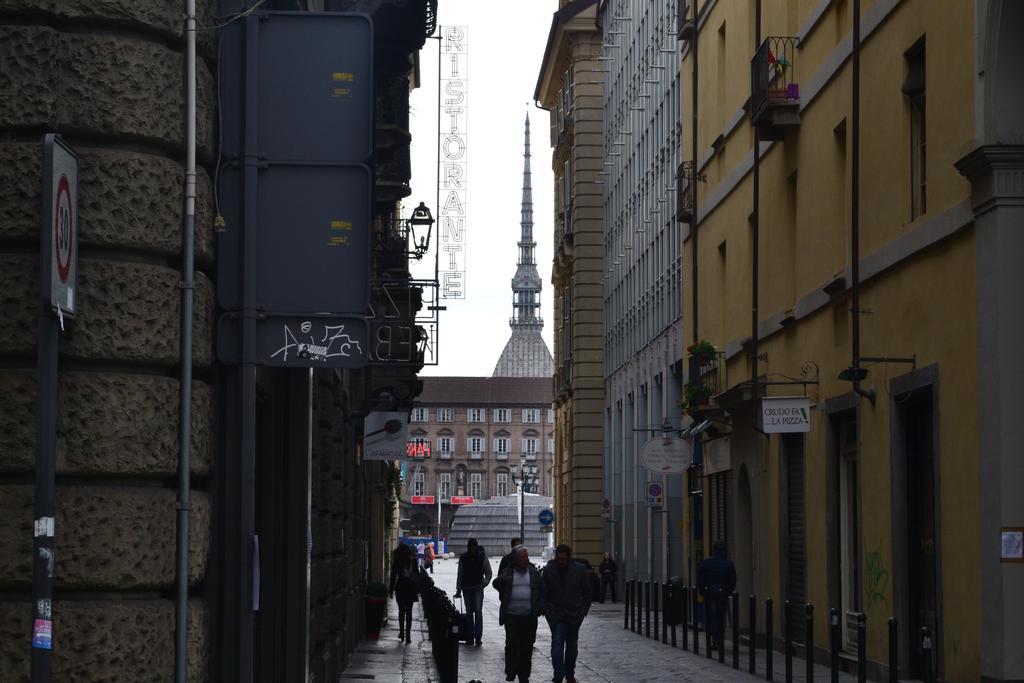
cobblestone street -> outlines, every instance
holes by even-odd
[[[579,653],[576,675],[580,682],[639,683],[690,681],[754,681],[759,679],[706,658],[623,630],[622,604],[595,604],[580,630]],[[432,683],[438,680],[420,607],[414,608],[413,642],[407,646],[399,642],[397,636],[397,609],[392,601],[389,608],[389,622],[378,641],[364,641],[353,655],[348,669],[340,675],[340,681],[363,680],[391,683]],[[481,680],[485,683],[504,681],[503,668],[504,629],[498,625],[498,603],[496,590],[487,589],[484,603],[484,635],[481,647],[460,645],[459,681]],[[550,657],[550,630],[541,618],[534,653],[532,682],[545,683],[553,678]],[[454,591],[457,564],[455,560],[438,561],[433,577],[437,585],[451,595]],[[498,560],[492,560],[492,567],[496,568]]]

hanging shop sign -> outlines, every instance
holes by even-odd
[[[461,26],[443,27],[440,49],[439,136],[438,140],[440,164],[438,171],[438,218],[439,222],[438,253],[439,280],[442,299],[466,299],[466,271],[468,251],[467,173],[468,167],[468,28]]]
[[[374,411],[369,413],[364,420],[364,460],[401,460],[405,458],[408,439],[408,412]]]
[[[693,459],[691,446],[682,439],[671,436],[660,436],[651,439],[644,444],[641,451],[641,460],[645,468],[650,472],[656,474],[682,474],[692,463]]]
[[[767,397],[762,399],[761,408],[762,428],[765,433],[805,433],[810,431],[810,399],[806,397]]]
[[[406,457],[410,459],[418,459],[416,460],[429,459],[431,456],[431,449],[429,443],[422,440],[407,442],[406,451]]]
[[[731,449],[729,437],[723,437],[702,444],[702,460],[704,476],[709,476],[716,473],[731,470]]]

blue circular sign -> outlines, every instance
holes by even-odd
[[[540,523],[545,526],[549,526],[553,523],[554,519],[554,512],[550,509],[543,509],[538,515],[538,519]]]

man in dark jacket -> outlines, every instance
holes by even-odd
[[[523,540],[517,537],[511,539],[511,550],[500,560],[497,572],[497,576],[501,576],[507,568],[514,563],[516,548],[523,545]]]
[[[554,674],[553,683],[577,683],[574,675],[577,655],[579,629],[590,608],[591,600],[590,580],[584,566],[572,560],[571,548],[563,543],[556,548],[555,558],[546,565],[542,574],[544,581],[544,607],[548,623],[552,634],[551,655]]]
[[[483,631],[482,620],[483,588],[491,580],[492,572],[489,562],[480,548],[475,538],[469,538],[467,544],[467,552],[461,554],[459,558],[455,598],[459,598],[464,591],[467,612],[473,615],[474,630],[473,634],[476,645],[480,645]]]
[[[698,587],[705,600],[707,612],[707,628],[712,640],[712,648],[721,650],[723,646],[726,611],[729,597],[735,589],[737,580],[734,563],[727,558],[725,542],[716,541],[713,546],[712,555],[702,561],[698,569]]]
[[[616,589],[617,583],[617,564],[612,558],[610,553],[606,552],[599,567],[599,571],[601,578],[601,585],[600,602],[604,603],[605,597],[610,587],[613,604],[617,601]]]
[[[529,554],[525,546],[519,545],[510,553],[513,558],[512,563],[499,573],[492,585],[498,590],[500,599],[499,624],[503,624],[506,632],[505,659],[506,681],[514,681],[518,675],[519,683],[528,683],[532,666],[532,652],[536,636],[538,617],[543,611],[543,581],[539,571],[529,562]]]

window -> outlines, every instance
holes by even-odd
[[[438,438],[437,442],[438,446],[438,450],[442,455],[446,454],[450,455],[454,449],[453,448],[453,437],[449,436],[443,436]]]
[[[528,437],[523,439],[523,452],[527,454],[536,454],[538,451],[539,443],[539,439],[535,437]]]
[[[439,483],[439,495],[442,501],[446,501],[450,499],[451,487],[451,473],[441,473]]]
[[[926,144],[926,88],[925,43],[923,38],[905,54],[907,65],[907,75],[901,90],[909,98],[910,112],[910,142],[911,220],[915,219],[927,213],[926,191],[927,173]]]
[[[416,472],[413,478],[413,495],[420,496],[425,495],[425,473],[422,469]]]
[[[484,442],[484,437],[480,436],[470,436],[467,440],[467,448],[472,453],[481,453],[485,451]]]
[[[493,422],[511,422],[512,418],[512,413],[511,409],[505,408],[493,409]]]
[[[554,440],[551,436],[547,440],[547,453],[549,453],[553,454],[555,449],[554,448]]]
[[[554,409],[550,408],[547,411],[547,424],[553,424],[555,420],[555,413]]]
[[[467,421],[481,423],[486,421],[486,410],[482,408],[469,408],[467,411]]]
[[[436,411],[436,418],[438,422],[450,422],[454,421],[454,410],[451,408],[438,408]]]
[[[497,454],[508,454],[510,450],[510,445],[511,439],[508,437],[498,437],[494,439],[494,452]]]
[[[525,423],[540,423],[540,410],[535,408],[530,409],[523,409],[522,414],[522,421]]]
[[[413,408],[411,415],[411,422],[427,422],[429,419],[429,412],[427,408],[421,407]]]
[[[506,473],[498,473],[496,476],[496,496],[505,496],[509,495],[509,475]]]
[[[472,473],[470,476],[470,493],[469,495],[478,500],[483,497],[482,474],[480,473]]]

